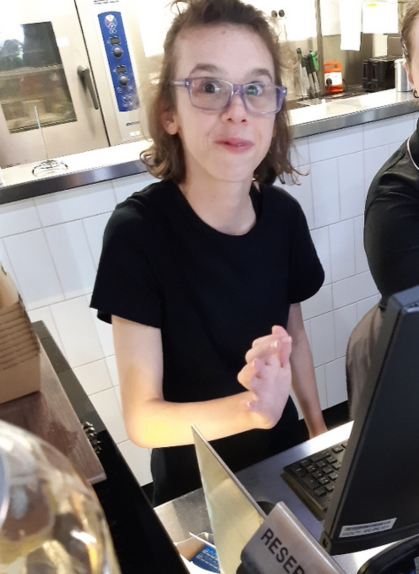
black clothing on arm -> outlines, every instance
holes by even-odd
[[[97,309],[100,318],[110,323],[112,315],[161,329],[164,361],[163,390],[165,400],[173,402],[194,402],[229,396],[244,391],[236,377],[244,365],[244,356],[255,338],[269,334],[273,325],[287,326],[289,305],[313,296],[323,284],[324,273],[312,242],[304,215],[298,203],[286,192],[274,187],[251,188],[250,195],[258,215],[255,226],[244,235],[234,236],[219,232],[202,221],[195,213],[178,187],[170,180],[151,185],[117,206],[106,227],[102,252],[91,306]],[[236,471],[294,445],[299,441],[297,412],[291,398],[278,425],[270,430],[254,430],[218,440],[212,443],[228,465]],[[200,486],[194,446],[187,446],[153,449],[152,463],[155,503],[160,504]]]
[[[366,202],[364,236],[364,245],[373,278],[382,297],[380,304],[381,311],[385,309],[389,297],[393,294],[419,284],[419,132],[417,128],[413,134],[389,159],[377,173],[370,186]]]

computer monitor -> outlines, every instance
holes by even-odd
[[[364,388],[333,495],[324,522],[320,543],[331,555],[355,552],[396,541],[419,533],[419,285],[392,296],[389,300],[376,346],[373,355],[367,383]]]

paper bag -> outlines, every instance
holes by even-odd
[[[39,342],[35,334],[21,298],[11,277],[4,270],[0,262],[0,404],[33,392],[40,390],[41,379],[40,362],[40,347]]]

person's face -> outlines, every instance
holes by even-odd
[[[188,90],[182,87],[175,87],[176,109],[173,114],[165,114],[162,119],[165,129],[171,134],[179,134],[184,150],[186,166],[186,183],[191,184],[197,183],[203,179],[230,182],[244,182],[250,184],[254,171],[266,155],[270,146],[274,131],[275,114],[255,114],[247,111],[239,94],[234,95],[228,109],[208,111],[194,107],[190,102]],[[216,27],[202,28],[189,31],[178,38],[175,45],[177,61],[174,80],[181,80],[191,77],[208,77],[226,80],[237,85],[254,81],[275,82],[274,66],[272,57],[265,44],[259,36],[243,27],[221,25]]]
[[[410,65],[405,65],[406,70],[409,82],[413,90],[416,90],[419,94],[419,18],[417,17],[414,22],[411,32]]]

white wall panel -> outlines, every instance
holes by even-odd
[[[307,320],[330,311],[333,309],[332,288],[330,284],[328,285],[324,285],[314,296],[307,300],[302,302],[302,311],[304,320],[308,321]]]
[[[329,226],[332,280],[337,281],[355,275],[355,249],[354,228],[352,219],[348,219]]]
[[[334,309],[342,307],[372,296],[378,292],[375,284],[369,271],[368,271],[334,283],[333,288]]]
[[[313,359],[315,367],[333,360],[336,358],[335,345],[335,333],[333,311],[314,318],[310,320],[312,343],[312,347]]]
[[[355,217],[363,214],[365,206],[364,181],[364,160],[363,151],[356,153],[338,157],[339,189],[341,219],[345,219]]]
[[[38,230],[7,237],[4,242],[20,287],[20,293],[28,309],[45,306],[63,300],[64,295],[43,230]]]
[[[0,238],[24,232],[38,229],[42,226],[33,199],[26,200],[0,205]]]
[[[111,182],[105,182],[79,188],[75,188],[64,193],[60,192],[36,198],[35,201],[43,226],[48,226],[71,221],[95,215],[112,211],[116,204],[114,190]]]
[[[378,122],[373,122],[369,123],[364,126],[364,149],[368,149],[405,140],[411,135],[415,128],[415,126],[411,114],[407,114],[407,115],[395,117]]]
[[[336,357],[344,357],[346,354],[347,346],[350,334],[357,323],[357,308],[355,303],[341,308],[334,311],[336,346]]]
[[[112,387],[112,382],[105,359],[91,362],[74,368],[73,370],[76,376],[82,385],[86,393],[89,395],[105,390]]]
[[[317,252],[319,258],[323,267],[325,273],[325,277],[324,284],[327,284],[331,282],[331,269],[330,248],[329,231],[329,227],[326,226],[321,228],[312,230],[311,232],[311,236]]]
[[[129,440],[118,443],[118,447],[140,485],[145,485],[152,482],[152,478],[150,468],[151,451],[137,446]]]
[[[90,310],[87,305],[87,301],[86,297],[81,297],[62,302],[51,306],[51,310],[65,350],[65,354],[71,367],[75,367],[99,360],[103,357],[103,352],[98,335],[93,322],[93,318]]]
[[[337,405],[347,400],[346,378],[345,369],[345,358],[341,358],[325,365],[325,372],[327,395],[328,404]]]
[[[92,291],[96,273],[95,267],[81,220],[64,224],[48,227],[44,230],[51,254],[66,298],[74,298]]]
[[[309,139],[310,159],[312,163],[342,156],[363,150],[363,135],[362,126],[358,126],[334,131],[310,137]]]
[[[128,439],[123,420],[120,405],[117,397],[115,388],[111,388],[94,394],[89,397],[92,403],[111,435],[114,441],[118,443],[128,440]]]
[[[82,221],[96,269],[97,269],[102,249],[104,229],[110,217],[111,213],[105,213],[103,214],[83,219]]]
[[[312,185],[314,208],[314,222],[315,228],[322,227],[340,221],[340,211],[339,190],[338,167],[337,159],[331,159],[312,164],[311,172],[312,176]]]

